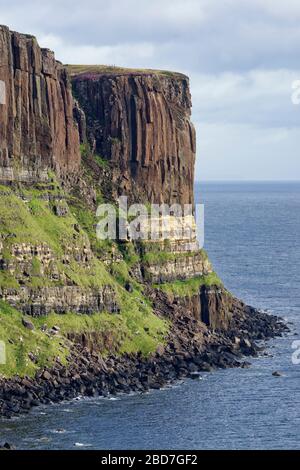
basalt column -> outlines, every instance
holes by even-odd
[[[110,73],[104,69],[98,72],[86,70],[78,75],[70,68],[74,93],[86,115],[87,123],[87,139],[96,153],[112,162],[119,193],[129,195],[136,201],[141,202],[193,204],[193,191],[195,150],[195,130],[190,120],[191,108],[191,100],[188,77],[180,74],[157,72],[142,72],[126,71]]]
[[[33,36],[11,32],[6,26],[0,26],[0,82],[1,88],[0,117],[0,181],[15,181],[33,182],[47,179],[48,170],[53,169],[61,176],[66,176],[79,168],[80,163],[79,136],[77,124],[73,121],[73,100],[70,83],[65,68],[55,60],[53,52],[47,49],[41,49]]]

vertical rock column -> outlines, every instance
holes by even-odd
[[[55,60],[53,51],[41,49],[33,36],[11,32],[6,26],[0,26],[0,80],[2,93],[4,89],[5,97],[0,105],[0,180],[5,181],[10,180],[33,181],[47,178],[47,169],[57,170],[58,175],[65,176],[79,168],[80,162],[79,137],[77,126],[73,119],[73,99],[67,73],[63,66]]]
[[[190,120],[191,102],[188,77],[180,74],[157,72],[134,72],[128,71],[112,73],[104,72],[92,72],[87,69],[83,73],[73,76],[72,80],[74,93],[87,118],[87,137],[95,152],[112,162],[119,191],[131,195],[135,202],[171,203],[189,204],[193,203],[193,191],[195,152],[195,130]]]

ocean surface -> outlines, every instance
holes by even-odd
[[[20,449],[247,449],[300,449],[300,366],[292,363],[292,342],[300,339],[300,289],[300,183],[207,183],[196,186],[196,201],[205,203],[205,246],[215,267],[228,289],[251,305],[264,309],[281,316],[293,323],[290,335],[268,342],[267,355],[251,360],[253,366],[248,369],[223,370],[204,375],[201,381],[187,380],[172,387],[142,395],[123,396],[113,399],[83,399],[57,405],[36,408],[27,416],[0,422],[0,442],[7,441],[14,444]],[[282,371],[283,376],[278,378],[271,375],[274,370]]]

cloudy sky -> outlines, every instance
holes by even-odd
[[[110,64],[132,67],[160,68],[180,71],[190,76],[193,101],[193,120],[197,129],[198,146],[196,180],[240,179],[247,180],[300,179],[300,105],[293,104],[291,99],[293,82],[300,79],[300,0],[110,0],[87,0],[83,1],[53,0],[49,2],[8,0],[0,0],[0,24],[6,24],[12,29],[36,35],[41,45],[55,50],[57,59],[65,63]]]

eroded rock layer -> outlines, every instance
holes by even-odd
[[[115,300],[115,293],[111,287],[105,285],[101,288],[96,289],[86,288],[84,289],[77,286],[44,287],[34,288],[23,287],[16,289],[0,289],[0,299],[4,300],[24,313],[33,316],[47,315],[52,312],[64,314],[70,311],[83,314],[90,314],[104,311],[112,313],[119,313],[119,308]]]

